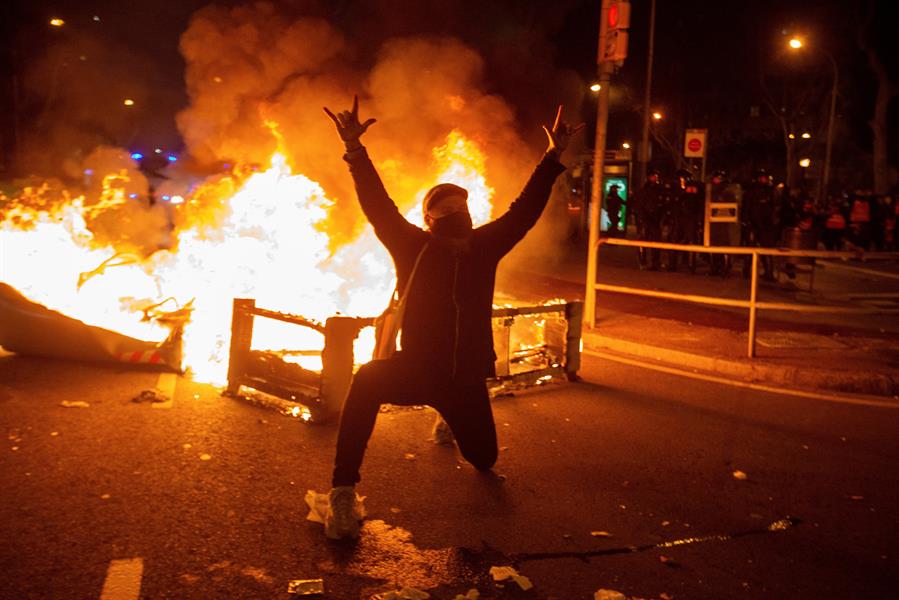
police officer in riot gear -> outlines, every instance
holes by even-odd
[[[701,230],[703,222],[703,213],[705,200],[703,187],[700,182],[695,179],[689,171],[684,171],[685,177],[681,178],[682,191],[679,205],[678,228],[680,243],[690,245],[699,245],[701,241]],[[696,253],[690,252],[687,257],[688,267],[691,273],[695,273],[696,267]]]
[[[731,255],[716,253],[711,253],[709,259],[710,268],[708,275],[715,276],[728,277],[731,269]],[[730,183],[725,170],[716,170],[710,179],[711,191],[711,196],[713,200],[723,198],[726,190]],[[715,238],[714,231],[710,231],[710,244],[713,246],[720,244],[720,240]]]
[[[773,247],[777,244],[776,204],[774,192],[769,176],[764,169],[759,169],[754,172],[752,180],[747,185],[743,195],[743,202],[741,206],[741,245],[745,246],[768,247]],[[767,280],[774,280],[771,256],[761,256],[761,262],[763,269],[763,277]],[[749,277],[751,260],[747,254],[747,259],[744,263],[743,272],[744,277]]]
[[[676,182],[665,182],[662,187],[662,207],[663,205],[661,228],[662,238],[666,243],[679,244],[683,238],[682,229],[683,182],[689,173],[683,170],[678,170]],[[665,268],[669,271],[676,271],[679,251],[668,251]]]
[[[638,239],[646,241],[661,241],[662,197],[662,186],[658,169],[652,169],[647,174],[646,180],[641,188],[633,198],[634,204],[633,212],[637,231]],[[640,248],[639,255],[640,269],[658,270],[660,261],[659,249]]]

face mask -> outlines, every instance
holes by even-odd
[[[455,238],[466,238],[470,236],[473,229],[473,225],[470,214],[466,212],[456,212],[433,221],[430,227],[431,231],[438,237]]]

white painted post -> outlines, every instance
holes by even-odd
[[[755,358],[755,348],[757,301],[758,267],[759,257],[758,252],[752,252],[752,264],[751,283],[749,324],[748,339],[748,358]]]

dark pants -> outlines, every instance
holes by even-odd
[[[662,240],[662,233],[661,222],[656,218],[650,218],[642,217],[638,222],[637,226],[639,239],[646,241],[651,241],[658,242]],[[656,248],[639,248],[639,260],[641,268],[647,268],[655,270],[659,268],[660,260],[660,251]]]
[[[360,481],[359,469],[381,405],[385,403],[400,405],[428,405],[437,409],[452,430],[460,451],[464,458],[479,470],[488,470],[495,464],[497,457],[497,445],[495,425],[485,382],[469,385],[456,385],[445,375],[438,375],[413,363],[399,353],[389,359],[373,361],[361,367],[355,375],[344,406],[340,422],[332,483],[333,487],[353,485]]]

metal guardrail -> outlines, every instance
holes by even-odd
[[[800,250],[777,248],[690,245],[611,238],[601,238],[590,252],[598,252],[600,245],[609,245],[703,253],[737,255],[751,255],[752,261],[750,296],[748,300],[738,300],[720,297],[657,291],[631,287],[594,283],[595,290],[713,305],[745,308],[749,309],[748,340],[748,357],[754,358],[756,354],[756,330],[757,312],[761,309],[813,313],[836,314],[899,314],[899,309],[880,309],[871,307],[821,306],[773,302],[761,302],[757,300],[758,284],[758,265],[760,256],[811,258],[882,260],[899,260],[899,252],[861,252]],[[585,324],[591,328],[595,325],[595,293],[592,306],[585,306]]]

